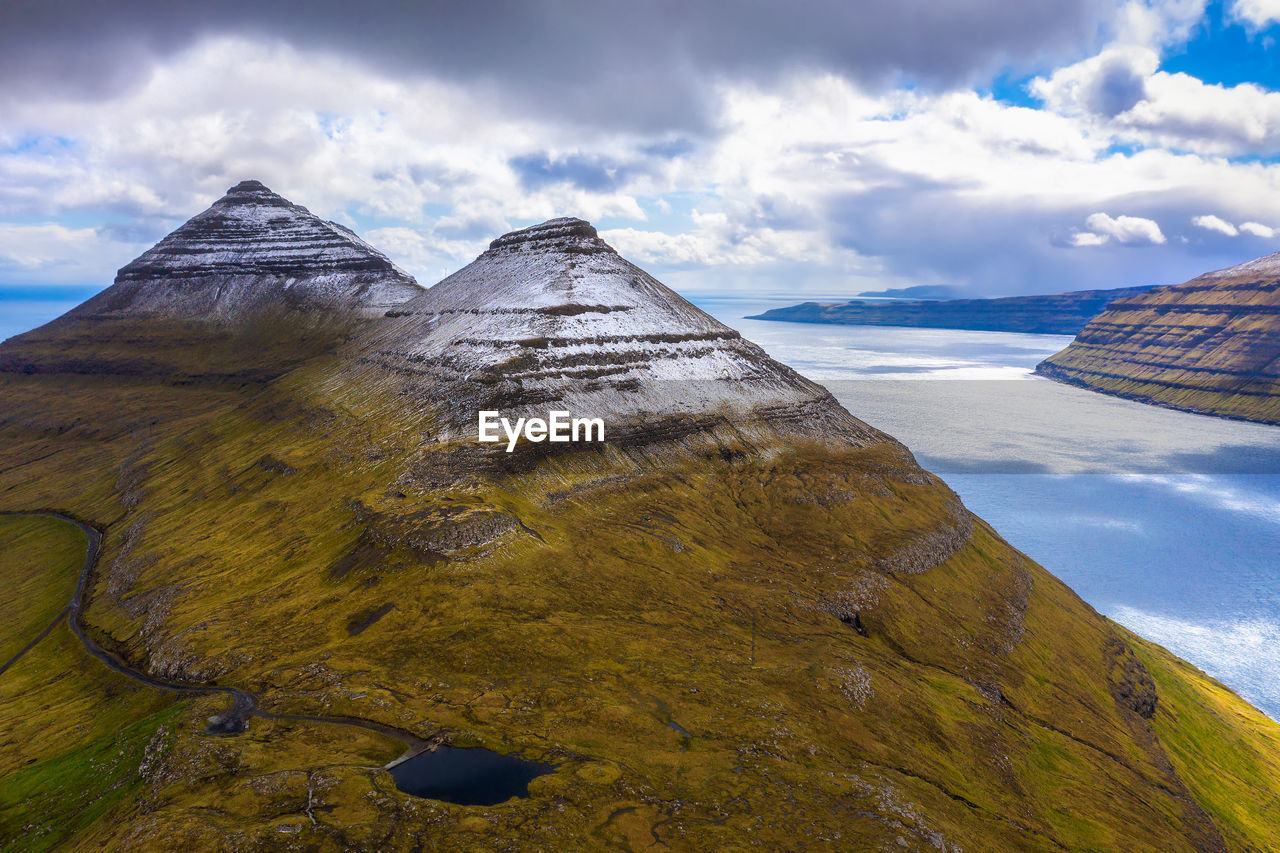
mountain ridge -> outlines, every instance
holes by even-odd
[[[1280,425],[1280,252],[1224,269],[1208,272],[1180,285],[1167,286],[1115,302],[1091,321],[1068,347],[1044,360],[1035,368],[1038,375],[1101,392],[1186,411]]]
[[[301,347],[289,326],[268,326],[268,351],[289,365],[256,383],[52,373],[2,376],[11,408],[0,417],[0,509],[57,508],[104,531],[95,571],[85,576],[81,626],[132,670],[179,683],[236,686],[264,712],[237,735],[206,737],[208,720],[227,711],[216,696],[160,697],[110,678],[57,628],[0,680],[0,769],[0,842],[147,850],[314,848],[318,850],[744,848],[1213,851],[1274,847],[1280,728],[1176,659],[1115,627],[984,523],[899,443],[859,421],[809,383],[617,256],[579,220],[558,220],[498,238],[476,262],[420,296],[318,348]],[[327,727],[318,718],[368,721],[428,741],[522,755],[556,766],[518,797],[491,807],[466,807],[405,795],[386,768],[402,749],[371,732]],[[477,446],[468,429],[476,401],[509,404],[511,412],[604,401],[613,422],[638,426],[634,440],[502,452]],[[53,529],[43,572],[33,545],[18,554],[35,584],[61,589]],[[264,352],[242,347],[224,351],[229,371],[257,369]],[[22,605],[17,584],[0,588],[0,613]],[[141,338],[170,327],[150,320],[122,326]]]
[[[395,306],[424,292],[414,279],[348,229],[323,220],[251,179],[238,183],[210,207],[192,217],[118,272],[113,284],[46,325],[6,340],[0,347],[0,375],[38,374],[143,376],[168,382],[261,382],[285,372],[300,361],[330,349]]]

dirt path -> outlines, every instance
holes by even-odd
[[[437,738],[423,738],[402,729],[369,720],[340,716],[322,716],[272,712],[260,708],[254,695],[236,687],[187,683],[154,677],[131,666],[122,658],[102,648],[84,629],[82,614],[91,576],[99,554],[102,536],[97,529],[74,518],[52,511],[6,512],[5,515],[46,517],[76,525],[87,537],[86,553],[78,582],[72,600],[44,630],[0,669],[0,675],[44,638],[62,618],[67,617],[70,628],[89,653],[111,669],[133,680],[151,687],[178,693],[205,695],[221,694],[229,698],[229,708],[211,720],[207,730],[211,734],[234,734],[245,730],[251,717],[273,720],[347,726],[372,731],[400,741],[408,750],[397,762],[438,742]]]

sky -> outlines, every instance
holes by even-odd
[[[316,213],[350,226],[428,286],[471,260],[501,233],[563,214],[588,218],[621,253],[686,293],[819,298],[918,285],[950,287],[957,295],[987,296],[1179,282],[1280,248],[1280,0],[812,0],[784,3],[759,0],[565,0],[426,3],[246,0],[219,3],[0,0],[0,287],[34,290],[108,285],[118,269],[242,179],[254,178]]]

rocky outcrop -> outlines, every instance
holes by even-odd
[[[341,225],[323,220],[258,183],[249,179],[234,186],[207,210],[198,214],[118,272],[114,285],[72,311],[69,316],[153,315],[230,322],[256,312],[283,310],[327,310],[374,317],[422,292],[422,288],[382,254]]]
[[[472,263],[393,312],[395,318],[372,332],[345,373],[362,387],[394,386],[437,413],[444,437],[475,436],[477,410],[492,408],[513,419],[524,415],[545,417],[550,409],[568,410],[576,416],[605,418],[607,440],[623,445],[671,439],[726,423],[748,431],[754,423],[851,442],[884,437],[849,416],[820,385],[808,381],[623,258],[584,220],[563,217],[499,237]]]
[[[1115,302],[1083,330],[1069,347],[1039,364],[1039,375],[1106,393],[1188,411],[1280,424],[1280,257],[1278,253],[1227,269],[1208,273],[1181,285],[1160,288]]]
[[[911,300],[878,301],[854,300],[844,303],[808,303],[769,310],[748,319],[854,325],[895,326],[1014,332],[1042,334],[1076,334],[1113,301],[1133,297],[1152,289],[1152,286],[1109,290],[1095,290],[989,299]]]

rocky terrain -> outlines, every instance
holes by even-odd
[[[248,382],[200,374],[68,373],[59,364],[10,378],[0,436],[0,510],[55,509],[104,531],[79,618],[97,646],[166,683],[216,686],[251,696],[259,712],[240,733],[209,737],[209,719],[227,711],[218,696],[158,692],[90,658],[62,621],[0,676],[0,847],[19,849],[226,850],[605,849],[1248,850],[1280,847],[1280,728],[1217,683],[1106,620],[975,516],[901,445],[842,410],[829,396],[623,260],[582,220],[556,220],[498,238],[475,262],[432,289]],[[403,747],[381,729],[451,746],[481,746],[553,765],[520,796],[491,806],[463,806],[403,794],[386,768]],[[84,543],[52,518],[0,517],[0,570],[19,580],[0,591],[0,615],[38,599],[40,611],[1,630],[28,632],[56,613]],[[515,414],[569,406],[606,419],[607,442],[556,446],[523,442],[511,453],[475,442],[476,404]],[[301,342],[305,322],[265,341],[276,355]],[[241,348],[244,371],[257,371],[263,350]],[[30,637],[1,635],[5,648],[24,648]]]
[[[825,303],[809,302],[784,308],[771,309],[750,319],[859,325],[896,326],[1015,332],[1041,334],[1075,334],[1114,301],[1133,297],[1150,290],[1151,286],[1105,290],[1074,291],[1065,293],[980,299],[910,300],[881,301],[853,300],[843,303]]]
[[[1181,285],[1160,288],[1117,301],[1088,324],[1067,348],[1045,360],[1036,369],[1040,375],[1111,394],[1188,411],[1280,424],[1280,256],[1279,252],[1227,269],[1207,273]]]
[[[436,405],[445,436],[474,435],[477,409],[498,409],[519,416],[558,408],[589,416],[609,416],[609,438],[621,443],[673,438],[722,422],[746,432],[758,423],[772,432],[783,426],[811,437],[873,433],[855,422],[822,387],[800,376],[618,255],[585,220],[558,219],[498,237],[478,259],[399,308],[357,349],[344,376],[360,386],[414,396],[417,408]]]
[[[198,214],[118,272],[114,285],[67,314],[67,318],[153,315],[196,319],[217,323],[235,322],[257,312],[300,311],[375,316],[423,291],[414,280],[344,226],[323,220],[275,193],[256,180],[241,181],[204,212]]]
[[[242,181],[205,211],[195,216],[119,271],[112,285],[53,322],[8,341],[0,351],[0,372],[21,373],[145,375],[184,381],[194,376],[220,376],[251,381],[276,375],[298,361],[333,346],[363,324],[423,292],[423,287],[345,227],[323,220],[254,181]]]

